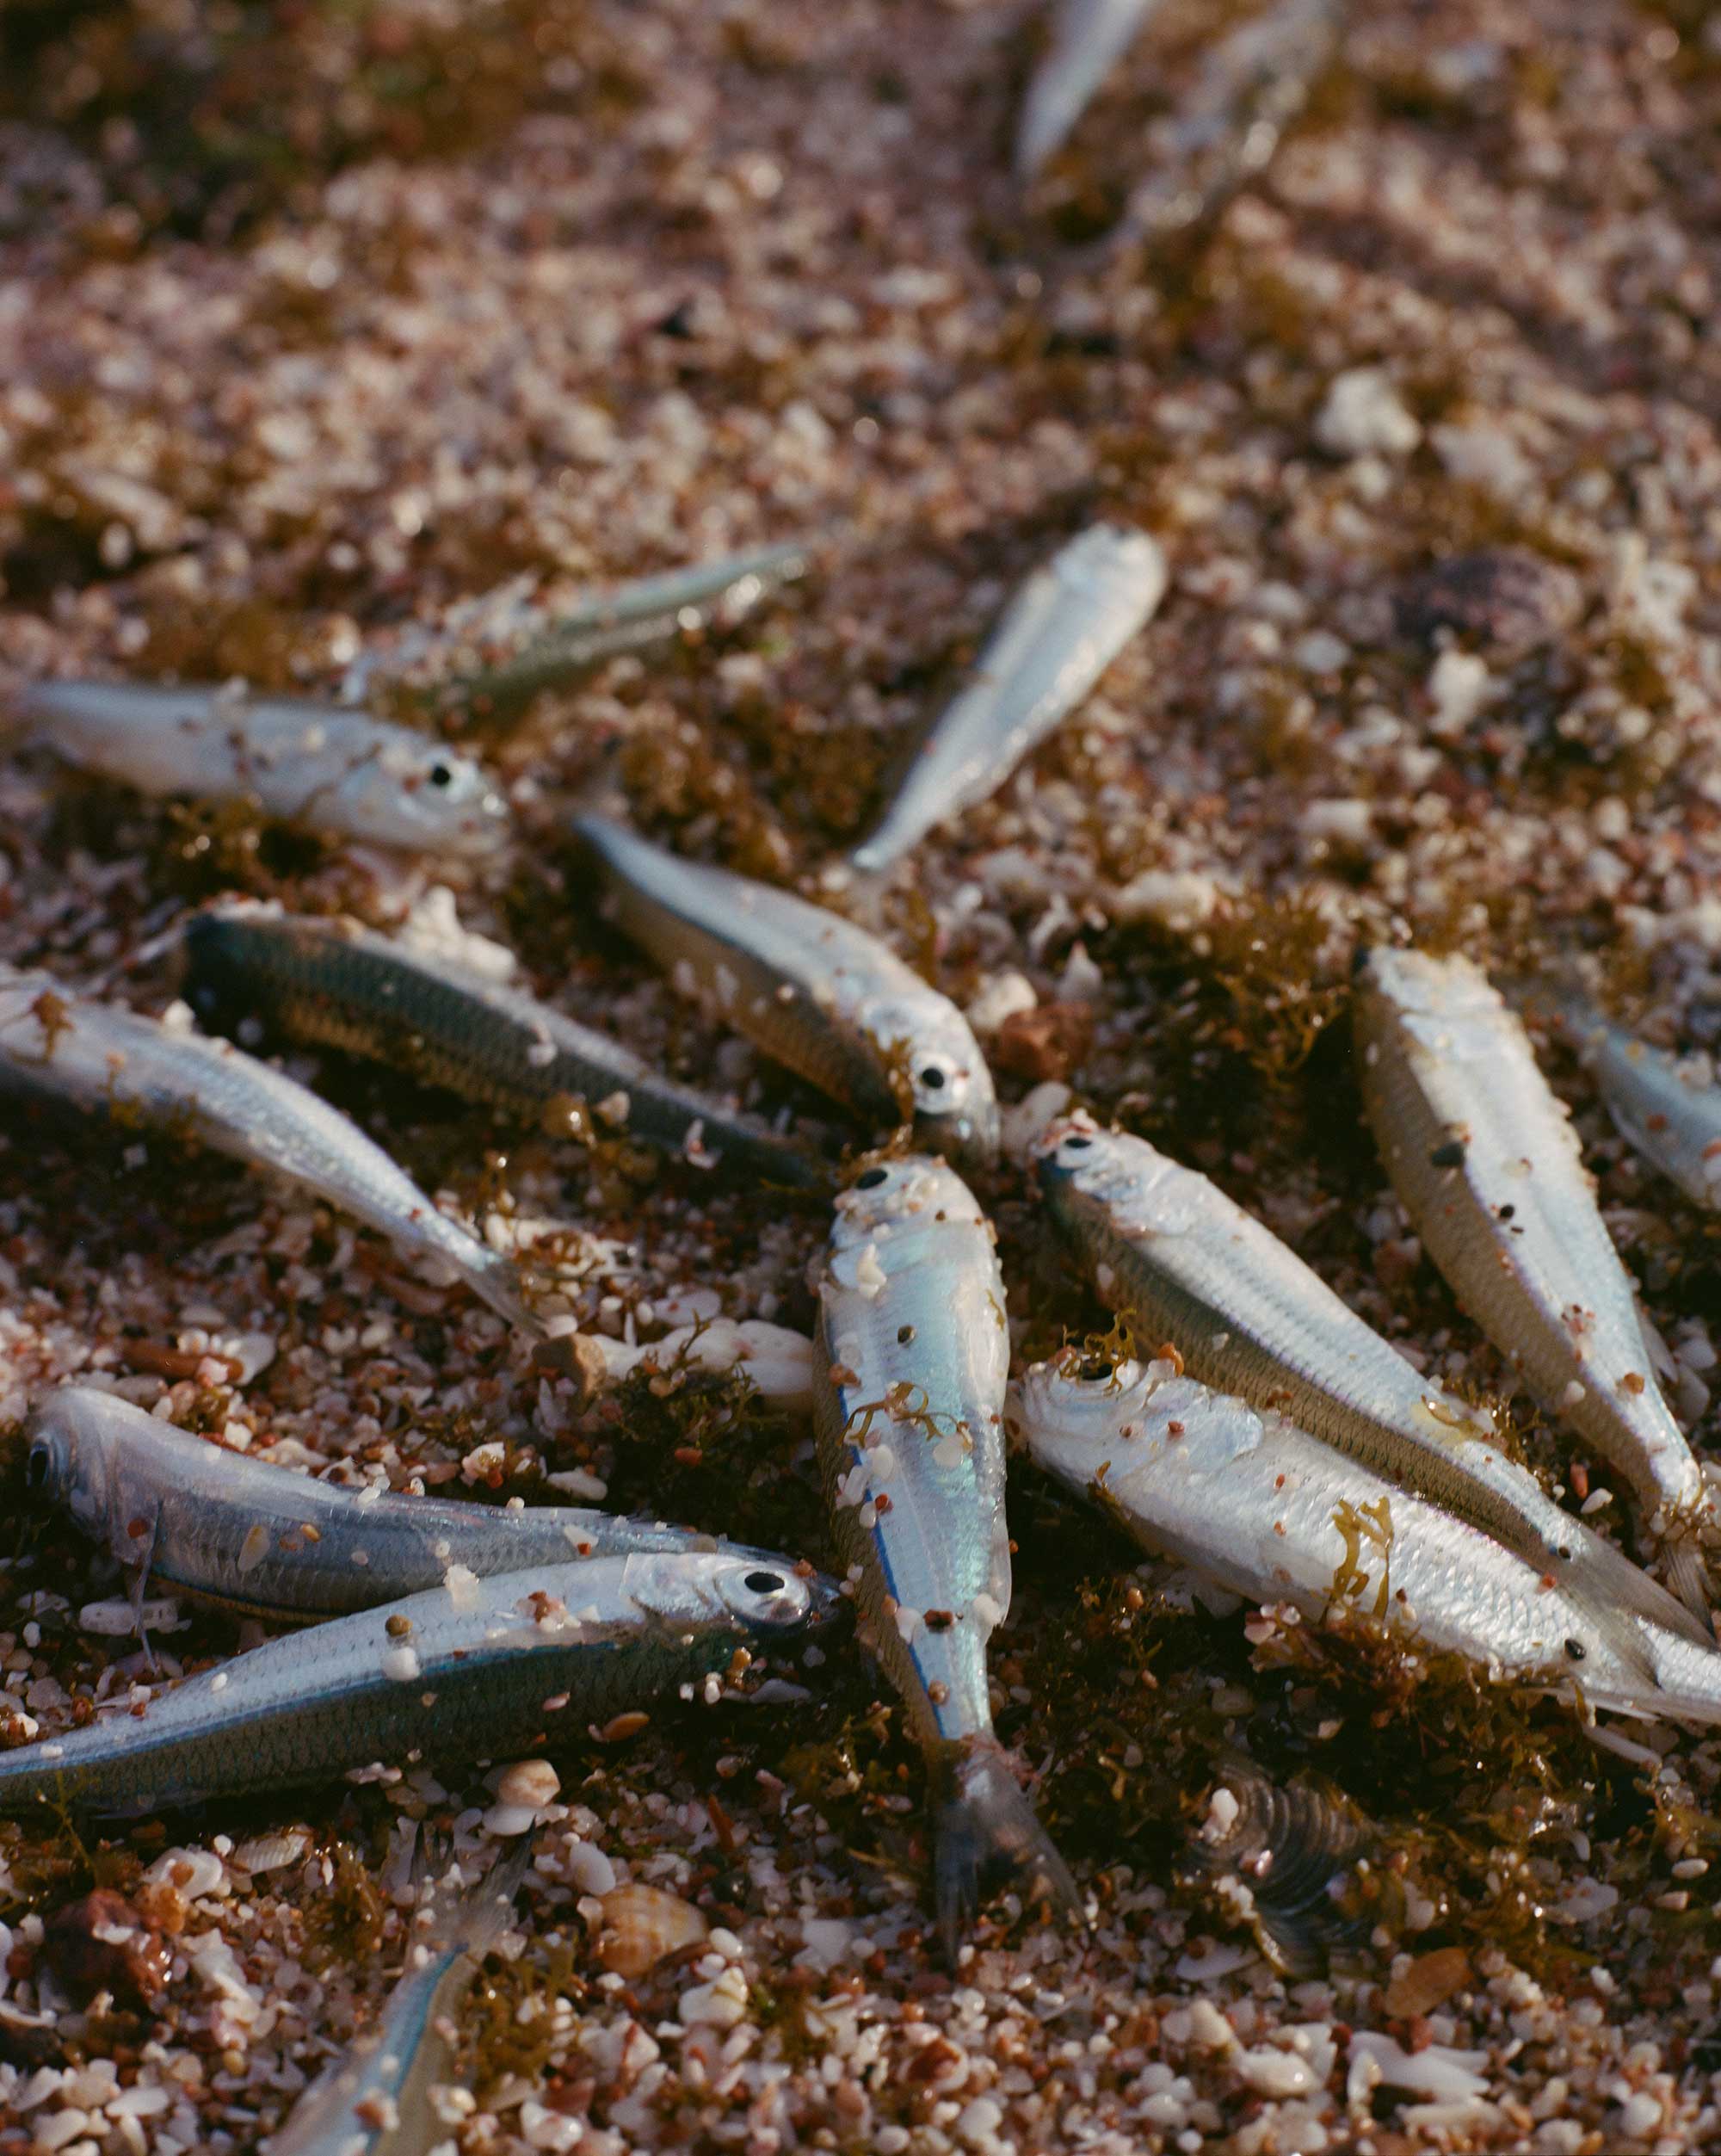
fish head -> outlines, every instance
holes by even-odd
[[[501,850],[511,833],[509,807],[479,763],[429,737],[423,739],[392,740],[380,754],[355,768],[338,788],[350,817],[386,843],[425,851],[444,850],[464,856],[487,856]]]
[[[78,1526],[89,1532],[101,1528],[106,1480],[102,1449],[87,1416],[79,1412],[83,1388],[62,1387],[40,1404],[27,1423],[24,1474],[26,1488],[33,1499],[69,1512]]]
[[[1006,1419],[1012,1436],[1025,1440],[1035,1432],[1101,1436],[1138,1418],[1170,1366],[1087,1354],[1073,1345],[1049,1360],[1031,1366],[1011,1387]]]
[[[836,1584],[807,1566],[768,1555],[745,1554],[725,1560],[714,1574],[713,1584],[725,1605],[748,1631],[767,1634],[830,1625],[848,1612]]]
[[[1204,1179],[1130,1134],[1101,1129],[1089,1116],[1080,1113],[1051,1124],[1033,1151],[1039,1189],[1057,1217],[1072,1231],[1086,1221],[1131,1237],[1186,1233],[1201,1217]]]
[[[623,1574],[626,1594],[636,1608],[661,1620],[670,1630],[680,1632],[719,1628],[763,1635],[791,1634],[829,1618],[835,1590],[817,1574],[771,1552],[728,1549],[706,1552],[643,1554],[627,1558]]]
[[[996,1158],[1000,1142],[1000,1115],[990,1074],[977,1049],[972,1055],[940,1047],[922,1048],[910,1059],[907,1075],[913,1106],[915,1140],[970,1169],[987,1165]]]
[[[895,1156],[874,1154],[865,1159],[846,1189],[837,1195],[830,1246],[833,1259],[857,1251],[898,1229],[938,1221],[984,1225],[984,1215],[977,1199],[953,1170],[936,1156],[916,1153]]]

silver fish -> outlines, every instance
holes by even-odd
[[[1701,1469],[1656,1385],[1632,1284],[1608,1235],[1566,1110],[1539,1069],[1525,1029],[1482,972],[1465,958],[1375,949],[1358,970],[1355,1022],[1364,1103],[1391,1179],[1431,1255],[1467,1310],[1533,1390],[1627,1478],[1685,1602],[1706,1622],[1712,1595],[1699,1533],[1713,1520]]]
[[[907,853],[928,831],[990,796],[1026,755],[1077,707],[1115,657],[1153,615],[1167,586],[1166,562],[1158,544],[1139,530],[1101,523],[1085,530],[1030,576],[1012,599],[979,656],[972,679],[935,722],[877,826],[848,856],[851,867],[866,873],[881,870]]]
[[[832,1172],[813,1152],[716,1099],[660,1075],[621,1044],[525,993],[342,921],[299,919],[225,909],[198,915],[185,930],[186,997],[201,1020],[230,1033],[253,1016],[296,1041],[365,1056],[521,1120],[564,1130],[588,1109],[622,1097],[626,1134],[704,1167],[724,1166],[767,1185],[829,1192]]]
[[[264,2144],[268,2156],[419,2156],[443,2137],[443,2125],[430,2100],[433,2088],[456,2080],[453,2026],[484,1957],[505,1931],[533,1850],[527,1836],[473,1886],[464,1886],[458,1870],[434,1885],[429,1898],[413,1914],[403,1971],[379,2016],[300,2097],[287,2122]]]
[[[305,1087],[225,1041],[213,1041],[125,1010],[79,998],[46,974],[0,967],[0,1084],[25,1088],[78,1109],[163,1128],[176,1137],[194,1139],[253,1166],[272,1169],[388,1237],[403,1251],[443,1263],[508,1321],[534,1332],[542,1329],[522,1300],[512,1263],[439,1212],[431,1199],[355,1125]]]
[[[76,1525],[126,1565],[161,1588],[277,1621],[305,1621],[347,1614],[445,1585],[460,1592],[460,1571],[484,1578],[533,1566],[641,1553],[718,1553],[776,1562],[772,1554],[731,1545],[698,1531],[582,1507],[502,1507],[342,1486],[230,1450],[182,1431],[111,1393],[67,1385],[46,1393],[27,1422],[26,1486],[68,1513]]]
[[[1193,1375],[1262,1408],[1277,1410],[1388,1480],[1489,1534],[1591,1609],[1596,1625],[1613,1629],[1619,1655],[1643,1657],[1627,1614],[1634,1611],[1705,1639],[1704,1628],[1659,1586],[1601,1537],[1585,1536],[1530,1473],[1493,1445],[1494,1426],[1479,1411],[1425,1379],[1273,1234],[1201,1176],[1170,1160],[1142,1140],[1076,1119],[1052,1127],[1040,1144],[1039,1176],[1055,1215],[1090,1266],[1103,1300],[1178,1350]]]
[[[1015,167],[1018,179],[1027,185],[1066,141],[1087,107],[1159,3],[1159,0],[1063,0],[1057,11],[1051,42],[1028,86],[1020,117],[1015,151]]]
[[[1270,0],[1270,4],[1214,43],[1190,94],[1155,131],[1155,167],[1133,191],[1119,224],[1101,244],[1111,255],[1173,244],[1211,230],[1232,200],[1270,164],[1335,53],[1350,10],[1350,0]]]
[[[0,1754],[0,1813],[15,1813],[46,1801],[107,1816],[137,1816],[213,1799],[308,1783],[411,1755],[462,1761],[527,1750],[547,1733],[575,1743],[587,1727],[732,1666],[737,1655],[786,1652],[833,1611],[836,1597],[820,1582],[801,1578],[788,1561],[714,1553],[572,1560],[501,1575],[456,1596],[441,1588],[281,1636],[153,1696],[141,1719],[129,1712]]]
[[[811,560],[811,543],[798,541],[766,546],[624,584],[547,624],[510,656],[439,686],[429,695],[440,707],[465,703],[490,720],[506,720],[539,692],[619,654],[650,646],[722,617],[731,621],[748,612],[768,591],[805,576]]]
[[[997,1152],[1000,1118],[990,1071],[963,1014],[875,937],[842,917],[789,893],[716,868],[681,860],[608,818],[582,812],[571,827],[603,868],[618,923],[663,967],[679,992],[701,997],[718,1016],[879,1128],[911,1112],[918,1140],[965,1162],[988,1163]]]
[[[1684,1057],[1654,1047],[1607,1016],[1576,987],[1558,981],[1538,984],[1527,998],[1530,1008],[1553,1015],[1591,1076],[1616,1125],[1634,1149],[1706,1210],[1721,1210],[1721,1097],[1712,1058],[1701,1053]]]
[[[379,845],[467,857],[492,856],[511,836],[509,809],[479,765],[431,737],[347,709],[297,699],[254,698],[219,687],[174,688],[89,681],[42,681],[23,690],[21,708],[43,740],[68,762],[156,795],[182,793],[215,800],[255,799],[269,816]]]
[[[1629,1621],[1637,1650],[1622,1657],[1612,1632],[1558,1584],[1470,1523],[1285,1421],[1174,1374],[1172,1364],[1126,1362],[1089,1377],[1068,1356],[1032,1368],[1011,1391],[1010,1428],[1041,1469],[1099,1504],[1149,1549],[1172,1557],[1259,1606],[1293,1605],[1311,1621],[1363,1617],[1431,1650],[1456,1652],[1484,1669],[1531,1682],[1614,1713],[1721,1721],[1721,1653],[1635,1614]]]
[[[986,1670],[987,1641],[1009,1609],[1011,1585],[1002,1419],[1010,1350],[1002,1284],[990,1228],[970,1191],[942,1161],[910,1156],[873,1160],[840,1197],[822,1279],[815,1363],[815,1430],[834,1529],[885,1669],[904,1701],[910,1727],[928,1759],[935,1819],[935,1889],[939,1922],[952,1949],[990,1881],[1018,1879],[1027,1896],[1074,1906],[1075,1887],[1010,1772],[993,1730]]]

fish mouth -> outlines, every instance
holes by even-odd
[[[913,1128],[916,1144],[940,1154],[953,1165],[972,1172],[994,1164],[999,1151],[1000,1134],[998,1116],[982,1117],[967,1109],[940,1111],[922,1109],[915,1115]]]

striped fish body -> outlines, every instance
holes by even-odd
[[[302,1785],[409,1756],[466,1761],[580,1738],[586,1728],[729,1666],[738,1647],[755,1654],[791,1647],[830,1599],[787,1566],[717,1554],[641,1555],[530,1568],[488,1580],[458,1597],[441,1589],[274,1640],[152,1698],[141,1718],[125,1714],[0,1755],[0,1812],[18,1813],[45,1801],[106,1816],[139,1816],[221,1797]]]
[[[998,1110],[990,1072],[968,1023],[958,1010],[876,938],[836,914],[783,891],[712,867],[682,861],[609,819],[583,813],[571,828],[602,868],[617,922],[663,967],[679,992],[699,998],[715,1016],[880,1130],[911,1114],[920,1141],[961,1160],[990,1161],[998,1146]]]
[[[251,1166],[272,1170],[386,1236],[403,1251],[443,1264],[509,1321],[535,1332],[539,1324],[522,1300],[511,1263],[441,1212],[404,1171],[350,1121],[309,1090],[227,1042],[210,1041],[132,1012],[77,997],[46,974],[0,967],[0,1079],[72,1107],[195,1140]]]
[[[1568,1114],[1541,1074],[1522,1025],[1481,972],[1467,960],[1385,950],[1372,952],[1359,973],[1356,1025],[1364,1101],[1391,1177],[1431,1255],[1467,1310],[1531,1388],[1625,1475],[1657,1536],[1667,1539],[1683,1596],[1702,1615],[1708,1609],[1707,1585],[1693,1537],[1708,1509],[1700,1468],[1655,1382],[1632,1283],[1607,1231]]]
[[[661,1076],[621,1044],[517,990],[416,953],[349,924],[225,911],[199,916],[186,930],[187,998],[202,1021],[229,1031],[252,1016],[286,1038],[379,1061],[521,1121],[551,1127],[577,1105],[593,1108],[622,1096],[626,1132],[643,1142],[779,1187],[824,1191],[830,1174],[816,1155],[705,1095]]]
[[[28,1424],[27,1483],[125,1565],[145,1566],[159,1588],[280,1622],[305,1622],[348,1614],[435,1589],[463,1572],[482,1578],[584,1559],[716,1552],[780,1564],[773,1554],[739,1548],[693,1530],[581,1507],[502,1507],[342,1486],[231,1451],[183,1432],[111,1394],[87,1387],[63,1387],[45,1396]]]
[[[1681,1057],[1652,1047],[1608,1018],[1576,992],[1552,985],[1533,991],[1532,1004],[1551,1009],[1588,1071],[1620,1132],[1637,1152],[1681,1187],[1694,1202],[1712,1211],[1721,1209],[1721,1088],[1715,1084],[1713,1061],[1706,1055]]]

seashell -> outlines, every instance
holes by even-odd
[[[560,1788],[559,1776],[547,1759],[534,1758],[515,1762],[503,1771],[496,1784],[496,1794],[499,1803],[538,1810],[553,1802]]]
[[[301,1826],[247,1839],[233,1850],[231,1861],[234,1868],[256,1875],[291,1864],[305,1855],[312,1842],[309,1832]]]
[[[644,1974],[663,1958],[705,1940],[710,1927],[697,1908],[674,1893],[644,1884],[623,1884],[600,1896],[604,1921],[596,1945],[597,1958],[607,1969],[631,1979]]]
[[[1333,1951],[1363,1948],[1382,1915],[1370,1862],[1379,1846],[1372,1824],[1342,1794],[1310,1776],[1277,1786],[1249,1763],[1228,1765],[1211,1798],[1206,1819],[1191,1839],[1181,1872],[1186,1883],[1204,1881],[1224,1890],[1247,1889],[1250,1914],[1262,1952],[1285,1972],[1302,1975],[1317,1971]]]

